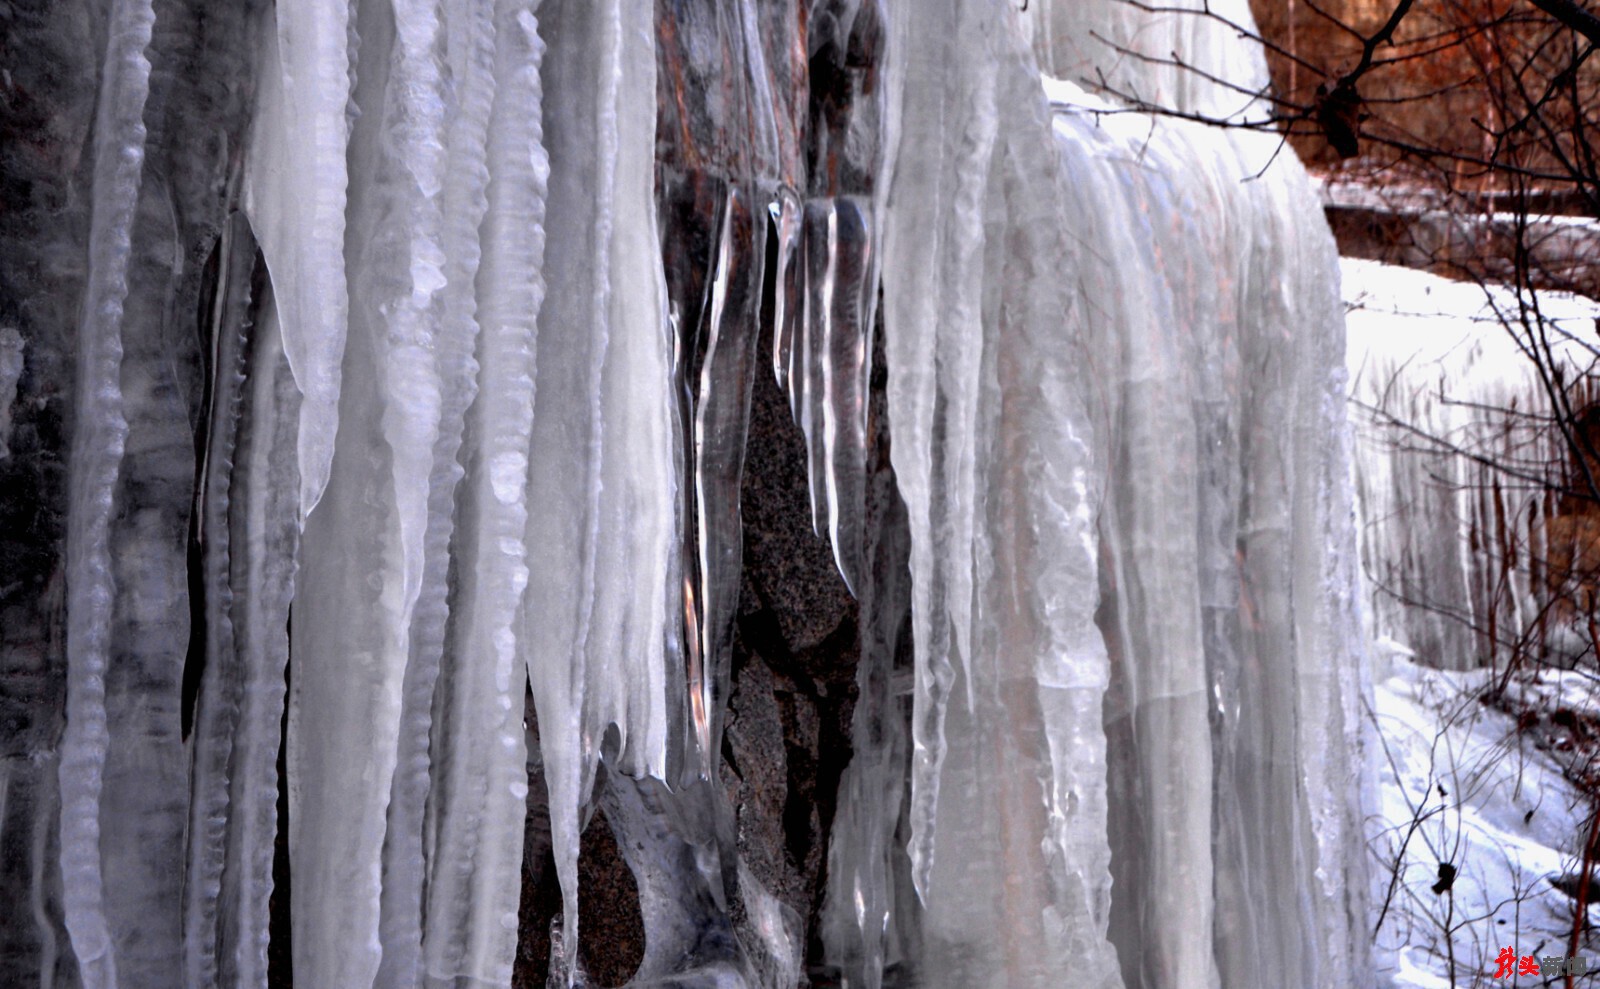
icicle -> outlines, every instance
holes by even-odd
[[[527,542],[541,562],[530,574],[523,630],[550,799],[555,861],[563,892],[563,936],[570,947],[578,939],[576,871],[580,806],[587,800],[606,727],[618,725],[622,759],[631,770],[665,775],[668,743],[668,655],[671,589],[677,586],[668,334],[651,188],[654,147],[653,10],[617,0],[599,4],[561,0],[541,5],[539,28],[548,47],[542,65],[544,136],[550,162],[544,266],[545,283],[561,290],[547,295],[539,312],[536,391],[529,469]]]
[[[350,280],[349,335],[340,400],[339,431],[328,488],[307,522],[295,615],[289,746],[295,978],[319,985],[371,984],[382,957],[379,923],[385,819],[398,758],[414,620],[424,578],[431,480],[446,402],[462,408],[463,362],[471,350],[471,318],[442,333],[441,292],[447,282],[441,194],[444,183],[446,111],[439,10],[428,0],[396,4],[391,25],[384,9],[364,4],[359,29],[366,51],[355,91],[356,104],[370,108],[353,131],[347,253]],[[454,464],[446,464],[440,484],[453,485]],[[402,808],[401,818],[417,819],[415,808]]]
[[[530,3],[501,1],[494,10],[494,91],[488,118],[488,184],[480,285],[479,387],[462,456],[468,472],[457,535],[458,573],[451,632],[437,704],[428,833],[427,929],[424,942],[427,985],[508,984],[515,955],[524,815],[528,784],[522,721],[526,671],[516,620],[535,556],[524,542],[528,516],[528,450],[533,417],[535,323],[544,292],[541,274],[546,163],[540,141],[540,41]]]
[[[287,627],[299,530],[298,428],[300,395],[285,356],[274,307],[268,299],[253,326],[243,430],[231,483],[230,532],[231,582],[234,588],[232,626],[241,669],[240,708],[231,760],[228,834],[220,902],[226,904],[218,962],[219,984],[261,988],[266,986],[269,900],[277,823],[278,776],[277,772],[289,645]]]
[[[67,634],[68,680],[67,725],[61,744],[61,838],[65,920],[85,989],[111,989],[118,984],[118,967],[105,912],[105,886],[100,847],[102,784],[108,745],[106,693],[115,594],[110,553],[110,529],[115,491],[127,433],[121,382],[123,302],[127,294],[133,222],[141,185],[145,132],[142,116],[148,93],[150,67],[145,57],[155,15],[149,2],[125,0],[112,5],[95,133],[94,196],[89,244],[89,274],[78,337],[77,414],[71,458],[67,555]]]
[[[776,234],[778,247],[776,261],[773,320],[773,372],[778,384],[789,397],[791,414],[800,422],[796,401],[799,393],[798,384],[793,377],[796,341],[803,312],[801,261],[803,204],[790,188],[783,188],[769,208],[769,217]]]
[[[738,506],[750,396],[756,356],[756,324],[764,257],[757,249],[755,220],[747,192],[731,185],[720,206],[714,260],[708,276],[708,300],[696,341],[701,350],[694,382],[689,461],[692,518],[696,537],[693,598],[699,610],[696,620],[698,664],[689,668],[691,710],[702,776],[711,776],[716,761],[732,663],[732,638],[742,554],[742,533]]]
[[[905,892],[910,867],[896,834],[902,819],[906,771],[909,766],[909,702],[903,676],[897,677],[896,661],[907,654],[900,634],[910,612],[909,535],[904,508],[889,464],[890,446],[883,399],[875,395],[867,420],[874,428],[865,445],[867,490],[865,501],[866,553],[858,595],[863,621],[856,678],[858,694],[852,718],[851,761],[839,783],[839,797],[828,849],[826,901],[820,922],[825,958],[849,985],[880,989],[889,965],[905,966],[920,955],[912,943],[917,906]]]
[[[185,984],[197,987],[216,985],[220,942],[217,926],[226,859],[232,753],[241,713],[240,690],[246,677],[236,664],[239,656],[232,619],[235,602],[231,580],[229,508],[246,381],[251,315],[251,279],[258,252],[243,215],[234,214],[226,224],[216,246],[217,285],[208,327],[213,344],[207,444],[198,485],[196,532],[202,548],[206,670],[196,705],[185,899]]]
[[[930,986],[989,985],[1019,987],[1056,985],[1067,969],[1084,985],[1120,985],[1114,954],[1106,939],[1109,891],[1104,751],[1099,709],[1109,663],[1092,618],[1097,557],[1093,527],[1101,470],[1087,408],[1086,312],[1072,305],[1070,175],[1051,146],[1042,98],[1018,37],[1006,31],[1002,5],[954,1],[941,10],[898,8],[890,51],[902,53],[897,161],[885,222],[883,259],[888,393],[895,473],[908,508],[916,669],[910,852],[915,883],[925,906],[920,974]]]
[[[840,571],[853,594],[860,579],[865,489],[866,407],[877,271],[873,250],[874,233],[868,201],[857,196],[807,202],[804,221],[804,295],[801,372],[805,379],[792,382],[791,391],[799,405],[797,418],[806,434],[814,529],[827,535]]]
[[[881,203],[873,197],[885,159],[882,130],[887,107],[881,82],[884,14],[877,3],[844,2],[821,4],[812,12],[807,45],[811,60],[822,69],[812,83],[813,122],[808,200],[802,201],[785,185],[770,208],[778,245],[778,274],[775,281],[773,368],[805,437],[814,531],[827,536],[840,572],[853,594],[860,577],[865,506],[866,397],[878,284],[877,255],[879,232],[873,218]]]
[[[688,690],[689,747],[684,762],[687,776],[708,777],[714,772],[727,693],[743,541],[738,504],[751,390],[756,372],[767,229],[759,214],[770,213],[773,196],[787,196],[799,224],[798,199],[777,189],[793,190],[801,169],[794,122],[773,119],[779,106],[795,111],[804,87],[799,46],[803,22],[798,7],[784,2],[756,7],[748,2],[732,5],[699,3],[697,13],[660,7],[657,44],[662,70],[656,193],[669,320],[673,328],[675,396],[682,465],[683,606]],[[798,244],[798,231],[791,231],[791,248]]]
[[[430,349],[440,388],[438,428],[433,444],[422,551],[423,567],[411,626],[410,655],[406,666],[395,780],[391,791],[385,837],[380,986],[416,986],[422,946],[424,868],[423,817],[430,786],[430,733],[446,635],[448,580],[457,486],[463,472],[458,459],[467,410],[475,389],[473,349],[478,336],[474,292],[479,263],[479,226],[486,211],[485,190],[488,181],[485,144],[494,91],[492,10],[488,0],[448,3],[431,45],[447,49],[446,78],[439,81],[436,97],[447,122],[433,121],[415,147],[438,141],[446,147],[440,174],[418,177],[426,187],[437,182],[438,216],[428,215],[415,232],[433,238],[417,254],[438,257],[437,328]]]
[[[246,199],[248,215],[265,252],[279,299],[285,349],[303,395],[300,442],[302,519],[315,507],[329,478],[338,419],[341,362],[345,345],[348,294],[345,282],[346,160],[354,70],[354,0],[286,0],[275,7],[276,31],[266,31],[255,132],[250,142]]]
[[[970,439],[975,421],[976,377],[983,331],[978,306],[981,296],[984,194],[997,131],[994,83],[984,52],[961,44],[961,39],[981,40],[982,4],[957,4],[948,11],[956,27],[940,38],[913,37],[909,17],[897,8],[894,39],[904,54],[904,108],[893,195],[924,208],[894,210],[885,219],[884,270],[890,415],[895,435],[894,462],[896,477],[907,506],[912,534],[913,632],[916,673],[911,853],[918,892],[926,897],[941,766],[945,751],[943,719],[958,668],[969,656],[973,523],[963,506],[972,491]],[[954,132],[964,135],[959,143],[945,138]],[[959,71],[972,76],[956,82]]]
[[[531,571],[523,634],[548,788],[556,870],[563,897],[563,943],[575,946],[577,934],[577,864],[581,806],[585,800],[596,740],[584,736],[585,640],[594,576],[590,545],[596,525],[599,372],[609,327],[592,307],[603,306],[610,273],[601,239],[609,234],[614,208],[608,194],[615,164],[615,132],[605,126],[614,110],[616,81],[615,5],[609,3],[590,11],[569,0],[542,7],[539,27],[547,42],[541,70],[542,107],[547,107],[544,135],[550,161],[545,270],[546,283],[566,286],[566,293],[548,298],[539,313],[538,361],[527,499],[542,510],[528,513],[527,545],[539,548],[546,564]]]
[[[681,669],[672,663],[680,620],[670,590],[679,584],[677,497],[681,481],[676,460],[670,334],[655,205],[655,79],[653,15],[624,6],[617,39],[620,73],[615,109],[617,141],[608,264],[608,350],[602,376],[601,494],[594,547],[597,580],[588,642],[586,713],[595,745],[610,723],[619,727],[619,750],[610,764],[621,771],[664,778],[668,773],[669,736],[682,725],[671,725],[670,706],[682,693]]]

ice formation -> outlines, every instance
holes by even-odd
[[[918,640],[912,828],[925,902],[930,984],[1043,985],[1085,958],[1093,980],[1118,981],[1100,932],[1107,929],[1127,985],[1344,985],[1364,970],[1361,847],[1359,664],[1338,365],[1342,352],[1331,240],[1302,222],[1315,205],[1294,163],[1269,163],[1275,142],[1125,115],[1067,83],[1055,86],[1055,156],[1036,139],[1037,99],[1027,99],[1025,58],[1000,32],[980,74],[957,75],[974,30],[956,30],[955,52],[909,62],[902,130],[930,143],[900,150],[884,271],[897,476],[911,512]],[[1225,77],[1262,83],[1262,63],[1205,20],[1178,16],[1147,28],[1179,34],[1174,50],[1226,62]],[[1036,8],[1034,37],[1050,60],[1049,38],[1095,39],[1127,10],[1065,4]],[[909,199],[950,205],[906,220],[908,263],[899,263],[893,225],[899,183],[923,182]],[[972,158],[946,163],[933,153],[942,126],[965,139],[950,143]],[[1026,889],[1036,896],[1014,924],[984,925],[983,916],[1007,916]],[[1016,779],[1046,780],[1044,796],[1016,792]],[[920,121],[915,114],[938,95],[949,101]]]
[[[99,93],[48,78],[92,156],[56,230],[3,233],[48,289],[81,305],[69,334],[46,296],[21,298],[23,374],[3,326],[4,380],[35,396],[51,359],[76,355],[65,531],[64,695],[33,702],[61,739],[28,751],[49,773],[6,769],[7,878],[24,902],[0,970],[17,983],[88,987],[265,986],[283,936],[297,984],[328,987],[509,986],[517,958],[522,861],[549,853],[563,901],[550,934],[550,985],[584,985],[578,861],[584,826],[602,811],[638,889],[645,948],[630,986],[797,986],[807,966],[868,989],[903,971],[919,986],[1348,986],[1366,979],[1360,635],[1344,432],[1343,333],[1333,246],[1299,165],[1268,138],[1138,115],[1116,101],[1133,97],[1209,114],[1252,113],[1263,61],[1217,20],[1116,3],[979,0],[670,0],[294,0],[213,14],[198,0],[114,0],[95,28]],[[858,700],[828,843],[826,900],[811,932],[746,854],[722,780],[743,547],[740,496],[753,386],[774,376],[802,435],[812,524],[859,604]],[[26,35],[56,52],[79,24],[39,14]],[[1128,54],[1139,44],[1206,70],[1200,75]],[[287,879],[289,930],[269,926]]]
[[[1392,638],[1428,666],[1462,670],[1525,655],[1566,665],[1593,648],[1585,624],[1595,576],[1586,467],[1571,451],[1592,445],[1595,305],[1562,293],[1450,280],[1364,261],[1346,261],[1350,334],[1349,367],[1358,438],[1355,462],[1368,619],[1374,636]],[[1570,442],[1558,423],[1570,422]]]

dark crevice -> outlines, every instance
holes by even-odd
[[[276,830],[272,868],[273,887],[269,899],[269,939],[267,947],[267,980],[272,989],[292,989],[291,905],[287,763],[287,749],[291,664],[285,662],[285,700],[280,722],[280,739],[276,764],[277,774]],[[292,611],[285,634],[286,641],[292,642]]]
[[[201,536],[201,520],[206,483],[206,453],[210,441],[211,419],[210,411],[216,395],[213,315],[223,276],[221,268],[223,236],[214,239],[203,266],[196,317],[196,324],[203,390],[200,412],[194,423],[194,489],[186,540],[186,561],[190,624],[188,645],[181,680],[181,737],[186,741],[192,733],[207,657],[205,554]]]

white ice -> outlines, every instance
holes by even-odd
[[[1118,88],[1097,98],[1058,83],[1053,149],[1043,140],[1044,106],[1024,48],[1026,26],[1049,64],[1071,68],[1041,32],[1077,39],[1124,28],[1249,85],[1265,81],[1262,57],[1204,18],[1173,14],[1148,23],[1130,5],[1043,4],[1020,25],[980,4],[906,14],[895,24],[905,75],[883,259],[895,468],[911,516],[916,656],[911,856],[926,912],[924,974],[935,985],[1050,985],[1069,965],[1079,981],[1167,986],[1346,985],[1367,971],[1364,943],[1362,680],[1340,378],[1344,342],[1333,245],[1303,172],[1268,136],[1228,134],[1117,110]],[[1208,112],[1251,103],[1235,91],[1168,86],[1173,72],[1085,44],[1086,58],[1126,91]]]
[[[1348,357],[1353,421],[1357,424],[1355,479],[1359,501],[1366,611],[1372,634],[1400,639],[1428,665],[1463,669],[1525,652],[1564,651],[1560,609],[1551,609],[1551,584],[1536,577],[1533,568],[1554,558],[1573,525],[1545,489],[1578,483],[1566,474],[1572,461],[1553,417],[1557,410],[1582,416],[1587,400],[1580,381],[1600,353],[1594,323],[1600,304],[1556,292],[1519,293],[1507,286],[1458,281],[1369,261],[1343,261],[1350,342]],[[1550,389],[1530,357],[1537,352],[1571,387]]]

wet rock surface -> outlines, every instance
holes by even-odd
[[[813,532],[804,458],[804,440],[772,378],[763,372],[755,379],[742,496],[745,563],[734,642],[733,683],[723,740],[720,782],[732,817],[738,859],[801,923],[810,962],[820,956],[818,921],[822,909],[827,845],[839,778],[850,758],[850,725],[855,702],[859,605],[844,586],[826,541]],[[584,970],[596,986],[621,986],[645,954],[638,890],[603,812],[594,815],[585,831],[579,865],[581,958]],[[560,913],[560,896],[549,851],[548,821],[538,800],[530,796],[516,987],[543,987],[550,954],[550,924]],[[874,396],[882,403],[882,374],[878,374]]]

